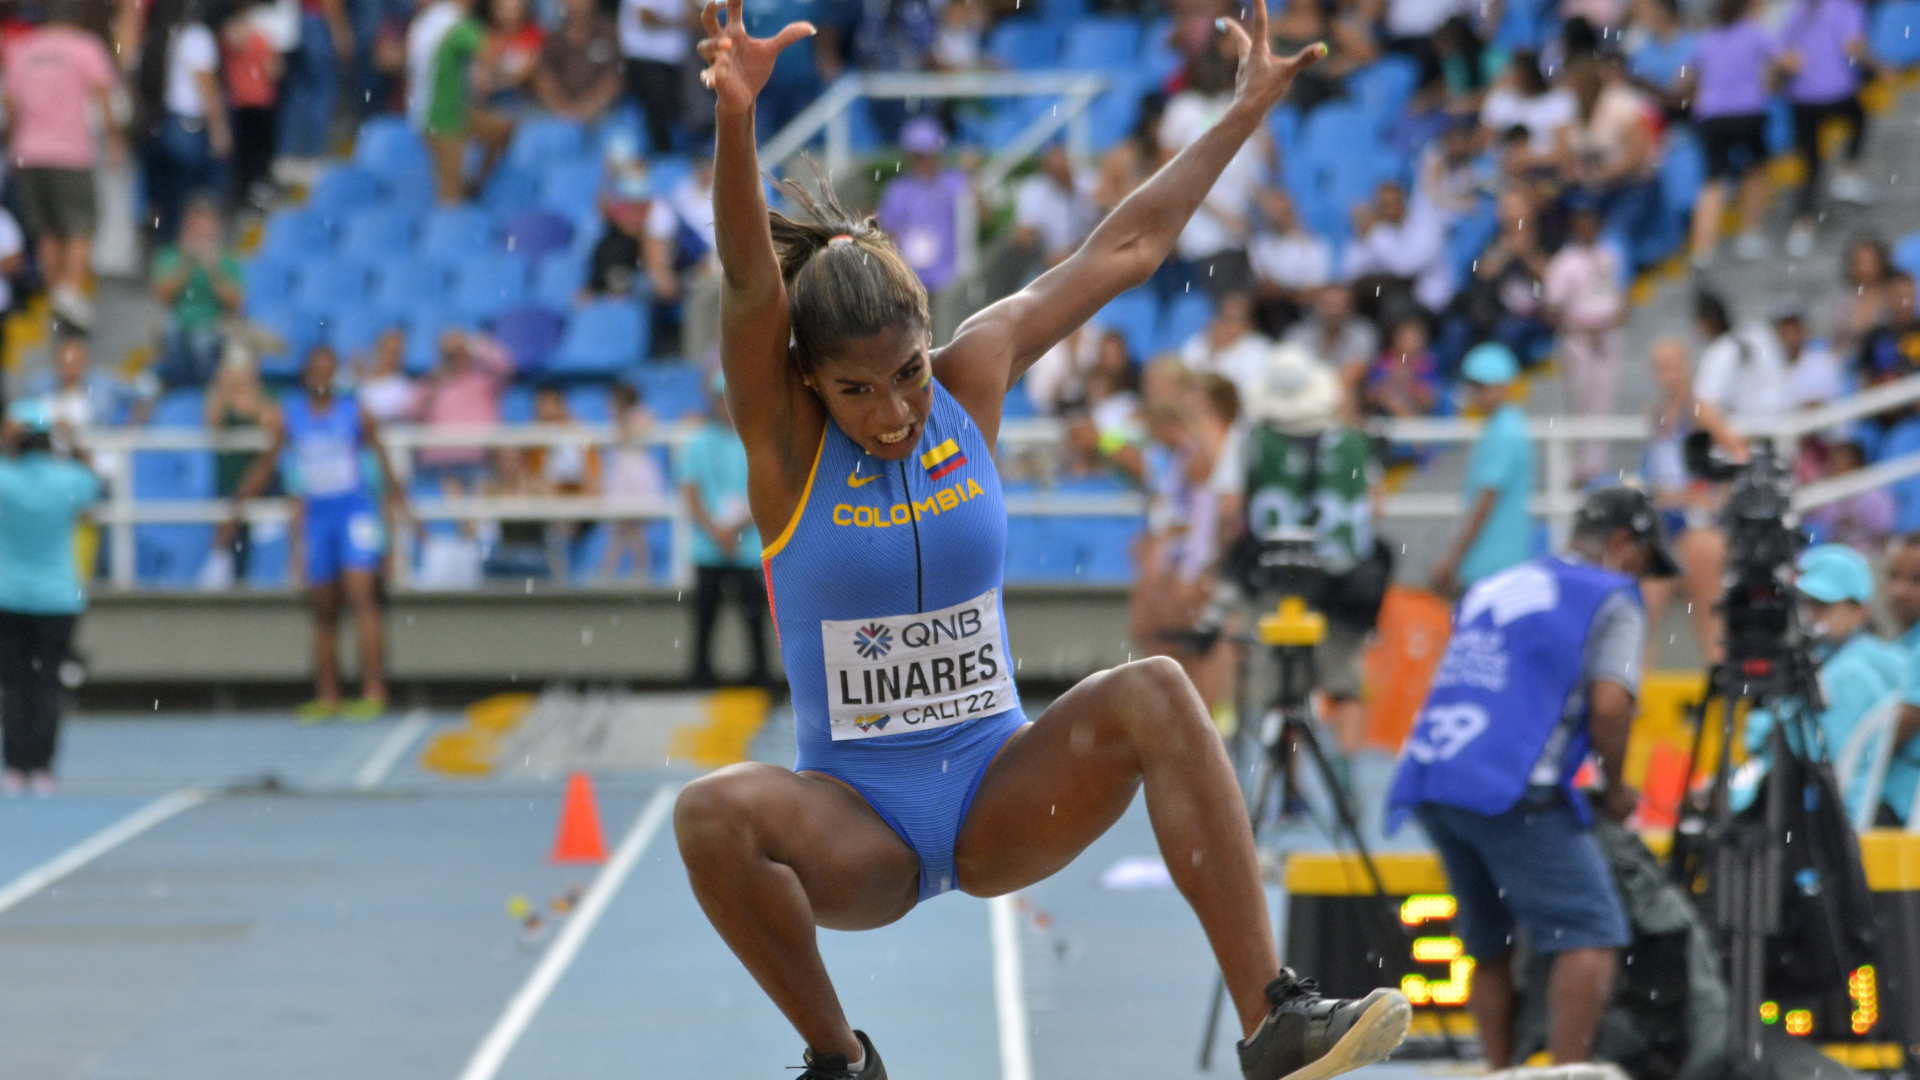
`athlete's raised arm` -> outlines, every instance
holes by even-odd
[[[782,49],[816,32],[810,23],[790,23],[772,38],[754,39],[745,32],[741,0],[727,0],[723,27],[720,1],[705,4],[701,17],[707,36],[697,48],[708,65],[701,78],[717,95],[714,200],[716,249],[722,273],[721,354],[729,412],[750,457],[750,500],[760,524],[783,521],[798,502],[825,419],[817,399],[805,387],[788,358],[790,324],[787,294],[772,237],[756,148],[755,103]]]
[[[1265,0],[1251,0],[1251,31],[1235,20],[1223,20],[1240,56],[1234,99],[1221,119],[1118,205],[1076,253],[1020,291],[968,319],[935,360],[936,375],[990,434],[996,433],[1003,395],[1034,361],[1119,294],[1146,281],[1171,251],[1176,239],[1230,161],[1285,94],[1296,74],[1326,54],[1324,44],[1311,45],[1290,57],[1278,58],[1271,51]]]

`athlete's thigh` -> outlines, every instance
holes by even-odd
[[[1029,885],[1058,872],[1121,817],[1141,784],[1141,765],[1136,745],[1126,732],[1124,695],[1143,689],[1137,664],[1091,675],[1054,702],[1034,721],[1012,737],[987,770],[960,830],[954,853],[959,887],[972,895],[996,896]],[[1156,658],[1176,679],[1185,680],[1171,660]]]
[[[730,766],[691,783],[684,789],[676,809],[676,829],[684,858],[697,876],[702,860],[730,858],[737,854],[736,841],[744,835],[754,855],[789,867],[800,882],[819,926],[843,930],[869,929],[897,920],[913,907],[919,892],[919,859],[914,852],[857,793],[843,783],[817,773],[798,773],[762,762]]]

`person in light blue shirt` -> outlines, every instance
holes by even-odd
[[[1528,560],[1535,552],[1534,522],[1528,506],[1536,485],[1536,468],[1523,410],[1511,399],[1520,369],[1517,359],[1507,346],[1491,342],[1475,346],[1463,359],[1461,372],[1467,384],[1471,402],[1488,416],[1485,427],[1471,449],[1466,475],[1464,524],[1447,553],[1432,569],[1435,590],[1449,594]]]
[[[1895,742],[1882,790],[1881,821],[1890,824],[1906,825],[1914,809],[1916,792],[1920,792],[1920,533],[1909,533],[1896,537],[1888,547],[1884,587],[1886,610],[1902,631],[1895,643],[1906,653],[1908,664],[1905,695],[1894,738]]]
[[[752,666],[749,678],[753,685],[769,685],[770,675],[765,630],[768,600],[760,566],[761,540],[748,506],[746,449],[733,429],[724,396],[724,378],[716,372],[710,386],[709,417],[680,450],[675,461],[675,482],[680,488],[694,523],[692,553],[696,576],[692,682],[701,687],[716,685],[711,655],[712,638],[723,599],[730,595],[738,606],[747,629]]]
[[[1798,560],[1795,588],[1801,604],[1803,620],[1815,642],[1824,707],[1817,720],[1828,759],[1836,759],[1860,722],[1891,696],[1901,692],[1908,682],[1908,657],[1897,647],[1872,632],[1873,574],[1864,556],[1844,545],[1826,544],[1807,549]],[[1745,740],[1750,756],[1735,785],[1734,802],[1737,808],[1750,801],[1767,766],[1767,742],[1775,717],[1758,709],[1748,717]],[[1862,776],[1837,776],[1850,817],[1857,812]],[[1797,727],[1787,727],[1788,744],[1805,754]]]
[[[0,710],[4,731],[4,771],[0,773],[0,793],[53,793],[51,767],[56,749],[62,692],[57,673],[68,658],[77,618],[86,606],[86,594],[73,557],[77,519],[101,497],[100,482],[84,464],[53,454],[52,412],[43,400],[28,398],[11,406],[4,434],[14,453],[0,461]]]

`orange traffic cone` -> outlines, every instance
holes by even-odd
[[[564,797],[555,845],[550,858],[555,863],[603,863],[608,855],[590,780],[583,772],[575,772],[569,777]]]

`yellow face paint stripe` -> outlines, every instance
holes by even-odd
[[[808,505],[812,488],[826,441],[826,430],[823,424],[821,439],[800,500],[784,529],[771,544],[763,547],[762,561],[770,559],[779,553],[790,540]]]

